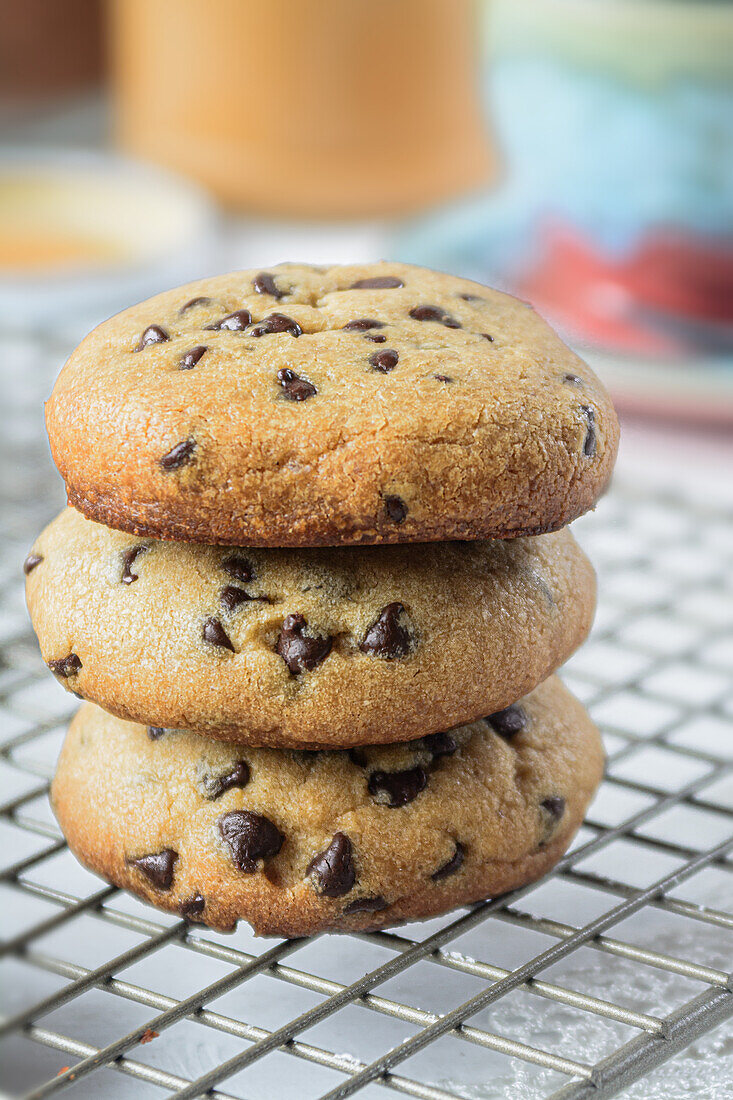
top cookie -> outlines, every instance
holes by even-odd
[[[142,536],[255,546],[305,546],[511,537],[561,528],[592,506],[608,481],[617,450],[618,424],[610,399],[591,371],[524,302],[472,282],[404,264],[380,263],[322,268],[290,264],[207,279],[161,294],[104,322],[85,339],[63,368],[46,409],[51,448],[73,505],[90,518]]]

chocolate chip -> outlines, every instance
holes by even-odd
[[[555,796],[551,796],[540,802],[540,809],[545,812],[541,817],[540,827],[541,831],[539,844],[542,846],[550,841],[555,833],[564,814],[566,805],[566,801],[563,797]]]
[[[253,326],[249,333],[250,336],[259,337],[269,334],[287,333],[296,338],[302,334],[302,328],[294,319],[281,313],[272,313]]]
[[[197,345],[188,350],[179,361],[179,370],[186,370],[191,369],[197,364],[208,349],[205,345]]]
[[[440,881],[450,876],[458,871],[462,865],[464,859],[465,849],[459,842],[455,842],[455,851],[448,861],[435,871],[431,876],[433,881]]]
[[[244,603],[265,599],[262,597],[256,597],[252,596],[239,586],[231,585],[226,585],[220,590],[219,597],[220,603],[224,610],[231,613]]]
[[[366,333],[363,338],[373,343],[385,343],[387,339],[385,335],[377,333]]]
[[[147,327],[142,334],[139,342],[134,350],[138,352],[150,345],[169,341],[169,334],[160,326],[154,324]]]
[[[277,378],[283,388],[285,397],[290,400],[299,401],[303,401],[314,395],[318,392],[315,386],[307,380],[302,378],[290,369],[283,368],[277,371]]]
[[[79,657],[76,654],[72,653],[65,658],[48,661],[47,664],[50,670],[56,675],[63,679],[67,679],[76,675],[83,666]]]
[[[166,732],[166,727],[147,726],[147,735],[149,739],[154,741],[160,739]]]
[[[204,789],[206,798],[213,801],[217,799],[228,790],[233,788],[242,789],[247,786],[250,778],[250,769],[245,761],[239,761],[230,772],[219,776],[205,775],[202,780],[202,785]]]
[[[487,333],[481,333],[480,335],[485,339],[490,342],[494,342],[494,336]]]
[[[559,822],[565,811],[566,801],[563,797],[557,796],[552,796],[543,800],[540,804],[542,808],[550,815],[554,822]]]
[[[254,873],[257,869],[257,861],[272,857],[280,851],[285,838],[271,821],[264,816],[251,811],[229,811],[219,819],[218,826],[220,834],[227,846],[234,862],[239,869],[246,873]]]
[[[218,619],[211,617],[204,622],[202,630],[202,634],[203,640],[210,644],[219,648],[226,649],[233,653],[235,652],[234,647],[229,637]]]
[[[449,328],[457,329],[462,327],[458,321],[440,307],[432,305],[421,305],[412,308],[409,313],[410,317],[418,321],[425,322],[438,322]]]
[[[385,327],[385,323],[376,319],[364,318],[360,318],[348,322],[343,327],[343,331],[364,331],[372,329],[377,329]]]
[[[447,755],[451,755],[457,751],[458,745],[453,735],[449,731],[444,731],[425,736],[422,740],[424,747],[435,757]]]
[[[332,647],[332,639],[328,636],[308,636],[304,632],[308,624],[305,618],[300,614],[290,614],[284,619],[276,646],[276,652],[282,657],[291,673],[296,675],[305,671],[311,671],[326,659]]]
[[[385,349],[374,353],[369,358],[369,362],[373,369],[383,373],[387,373],[395,368],[399,360],[399,355],[397,351],[393,349]]]
[[[397,524],[402,524],[408,513],[408,508],[402,499],[396,495],[387,495],[384,499],[384,504],[385,510],[390,520]]]
[[[323,896],[333,898],[342,896],[351,890],[356,880],[356,873],[353,858],[353,849],[350,839],[343,833],[337,832],[326,849],[315,856],[308,865],[306,872],[312,879],[317,893]]]
[[[589,406],[584,405],[580,407],[586,418],[587,424],[587,430],[583,446],[583,454],[587,457],[593,457],[596,452],[595,410]]]
[[[206,331],[216,331],[220,330],[235,331],[242,331],[253,321],[250,313],[246,308],[233,312],[217,321],[205,326]]]
[[[195,440],[190,439],[181,442],[176,445],[160,459],[160,465],[164,471],[168,472],[179,468],[189,463],[192,459],[196,446]]]
[[[446,383],[452,382],[452,378],[448,376],[441,374],[434,374],[433,377],[437,380]]]
[[[359,747],[353,747],[347,750],[351,762],[360,767],[364,767],[368,764],[368,759],[363,749]]]
[[[383,608],[367,630],[359,648],[368,655],[389,660],[405,657],[411,651],[412,639],[408,630],[400,621],[405,612],[404,606],[398,602],[393,602]]]
[[[26,558],[23,564],[23,569],[25,576],[31,573],[43,560],[43,556],[31,552]]]
[[[374,912],[382,910],[388,906],[386,899],[380,895],[376,895],[355,899],[348,903],[343,910],[344,915],[351,915],[363,912]]]
[[[121,583],[128,584],[134,583],[138,579],[138,574],[132,572],[132,566],[139,555],[147,550],[147,545],[137,545],[124,552],[122,556],[122,566]]]
[[[391,808],[397,808],[405,805],[415,799],[427,784],[427,774],[424,768],[418,766],[413,768],[395,772],[374,771],[370,774],[367,784],[368,790],[378,803],[385,804]]]
[[[234,553],[222,560],[221,565],[225,572],[231,577],[244,583],[251,581],[254,576],[253,568],[250,562],[240,554]]]
[[[352,284],[350,289],[386,289],[399,288],[404,286],[403,281],[395,276],[376,276],[366,278],[359,280]]]
[[[262,294],[267,294],[277,299],[281,299],[286,293],[278,289],[271,274],[264,272],[260,272],[253,280],[253,287],[256,292]]]
[[[179,315],[181,315],[193,308],[200,306],[207,306],[213,304],[212,299],[204,296],[199,296],[191,299],[179,308]]]
[[[566,373],[563,378],[563,382],[568,384],[579,385],[583,385],[584,381],[581,377],[575,374],[571,373]]]
[[[508,741],[523,730],[527,726],[528,717],[523,707],[517,704],[512,705],[485,718],[486,723],[499,735]]]
[[[161,890],[168,890],[172,886],[174,865],[178,858],[178,854],[171,849],[165,848],[159,852],[128,860],[127,862],[141,871],[150,882],[157,888]]]
[[[192,919],[202,914],[205,908],[205,898],[198,893],[192,897],[181,901],[180,906],[180,912],[184,918]]]

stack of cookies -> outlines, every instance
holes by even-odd
[[[159,295],[100,325],[77,349],[61,372],[46,411],[50,443],[72,505],[45,529],[25,563],[28,603],[45,662],[64,687],[86,700],[70,726],[52,789],[53,806],[72,851],[93,870],[161,907],[222,930],[245,918],[258,933],[287,935],[380,927],[503,893],[545,874],[567,849],[602,775],[602,746],[587,713],[553,675],[589,633],[595,601],[594,573],[565,525],[592,506],[610,478],[619,430],[608,396],[590,371],[525,303],[468,281],[396,263],[323,268],[294,264],[218,277]]]

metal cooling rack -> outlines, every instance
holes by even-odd
[[[500,898],[427,922],[380,933],[288,941],[256,940],[244,926],[229,938],[159,913],[80,869],[67,850],[47,805],[47,783],[73,703],[42,667],[23,608],[20,563],[35,534],[61,504],[61,493],[41,444],[41,392],[63,356],[63,342],[18,337],[6,342],[3,374],[10,414],[0,445],[4,542],[0,563],[0,719],[3,728],[0,899],[9,931],[1,950],[3,1084],[11,1095],[96,1097],[337,1098],[398,1093],[427,1100],[553,1097],[558,1100],[616,1097],[732,1096],[731,1033],[720,1028],[733,1013],[733,686],[733,516],[621,485],[575,529],[598,567],[601,598],[593,639],[567,665],[565,679],[588,706],[606,735],[608,775],[573,849],[547,879]],[[698,1091],[676,1093],[674,1082],[698,1081]]]

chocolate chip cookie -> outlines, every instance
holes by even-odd
[[[609,479],[617,450],[618,424],[608,395],[591,371],[526,303],[466,280],[397,262],[321,268],[293,264],[211,278],[156,296],[103,323],[85,339],[63,368],[46,409],[52,453],[67,486],[69,502],[90,518],[142,536],[202,542],[285,547],[512,537],[559,529],[593,506]]]
[[[40,535],[27,562],[27,599],[44,660],[64,687],[124,718],[154,726],[187,728],[239,743],[306,748],[335,747],[406,740],[465,722],[508,705],[537,685],[569,657],[587,635],[594,611],[595,581],[592,567],[567,530],[524,539],[336,549],[288,549],[219,547],[152,540],[116,532],[67,509]]]
[[[431,915],[513,889],[546,873],[567,849],[602,775],[603,757],[599,736],[586,711],[554,677],[516,705],[468,725],[403,744],[351,751],[306,752],[236,747],[181,731],[163,732],[119,720],[86,703],[70,727],[52,787],[53,808],[71,848],[85,864],[114,883],[187,918],[224,930],[245,918],[259,934],[294,936],[320,931],[374,928]]]

